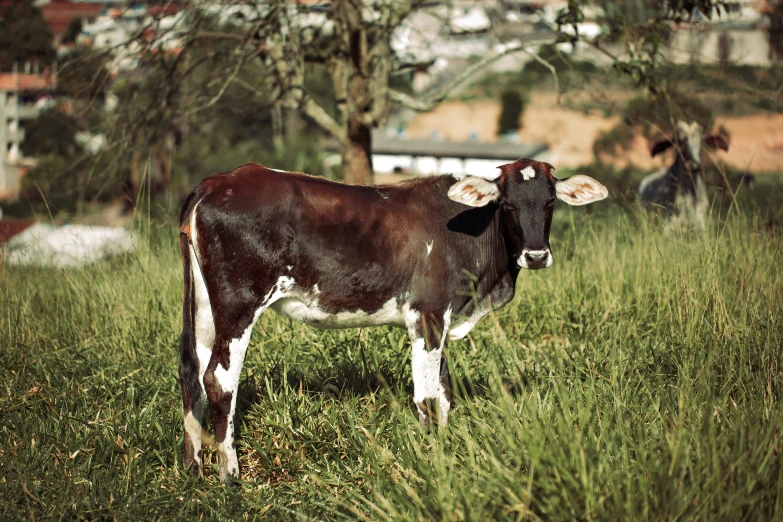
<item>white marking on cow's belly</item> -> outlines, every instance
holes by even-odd
[[[332,313],[324,311],[319,305],[317,296],[319,292],[315,287],[313,294],[308,295],[295,290],[292,294],[278,300],[272,307],[277,313],[318,328],[327,329],[332,329],[387,325],[398,326],[405,326],[403,307],[399,306],[396,298],[390,299],[378,310],[370,314],[363,310],[343,311]]]

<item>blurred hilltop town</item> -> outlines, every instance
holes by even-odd
[[[178,57],[197,23],[192,13],[210,17],[221,28],[244,30],[261,20],[264,3],[249,5],[232,2],[140,3],[93,0],[74,2],[66,0],[1,0],[0,73],[0,201],[46,198],[64,208],[73,202],[111,200],[121,187],[164,186],[176,181],[181,189],[212,171],[229,169],[245,161],[274,162],[276,167],[330,174],[339,170],[338,142],[311,133],[311,123],[277,111],[266,101],[248,101],[226,87],[210,103],[161,131],[168,106],[136,125],[120,128],[156,100],[156,87],[145,92],[135,87],[149,82],[154,64]],[[578,31],[579,40],[557,42],[552,29],[567,2],[542,0],[432,1],[409,14],[394,30],[390,42],[398,61],[410,63],[401,77],[409,94],[425,96],[447,84],[481,58],[496,54],[498,58],[454,92],[450,99],[425,113],[401,106],[392,110],[386,123],[372,132],[372,165],[378,180],[385,174],[430,174],[444,172],[490,175],[498,164],[526,155],[571,168],[599,160],[618,166],[654,167],[642,135],[625,136],[621,155],[614,143],[600,144],[620,132],[624,105],[634,98],[634,88],[604,84],[588,75],[612,67],[612,57],[628,53],[622,43],[610,38],[599,46],[589,43],[613,32],[607,19],[638,16],[644,2],[598,2],[603,7],[585,8],[580,23],[562,26],[562,31]],[[775,32],[774,2],[745,0],[727,3],[727,13],[708,19],[698,12],[674,24],[659,53],[672,66],[711,68],[728,65],[762,83],[769,80],[762,73],[780,62],[779,50],[770,34]],[[727,115],[716,122],[732,135],[732,149],[724,157],[736,169],[782,171],[783,127],[780,115],[756,102],[754,112],[728,94],[720,100]],[[328,27],[329,1],[291,1],[301,27]],[[533,52],[504,53],[511,45],[539,45],[548,41],[549,62],[538,63]],[[22,30],[41,38],[39,42],[18,40]],[[512,122],[500,129],[507,108]],[[327,98],[336,94],[316,86]],[[526,82],[536,74],[535,89]],[[550,72],[560,84],[552,88]]]

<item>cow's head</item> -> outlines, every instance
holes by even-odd
[[[681,156],[690,171],[696,171],[700,169],[701,163],[701,154],[702,144],[714,149],[719,148],[723,150],[728,150],[728,144],[722,136],[718,135],[711,135],[704,138],[703,127],[697,122],[687,122],[679,119],[676,126],[676,130],[674,138],[660,141],[655,144],[651,152],[652,157],[675,145],[678,152]]]
[[[520,246],[517,261],[519,267],[531,269],[548,268],[553,262],[549,241],[550,230],[555,199],[559,199],[571,205],[584,205],[607,198],[608,192],[603,185],[588,176],[577,175],[561,180],[556,179],[551,173],[554,167],[545,163],[524,158],[512,163],[500,166],[501,175],[493,181],[475,177],[465,178],[453,185],[448,192],[449,199],[474,207],[481,207],[493,202],[498,202],[504,211],[515,241]]]

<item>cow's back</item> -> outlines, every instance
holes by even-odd
[[[319,305],[328,312],[351,310],[378,311],[391,300],[446,300],[450,279],[461,277],[462,260],[454,258],[464,252],[474,255],[485,238],[465,236],[448,230],[450,219],[465,210],[445,196],[454,179],[450,177],[431,177],[391,186],[353,186],[303,174],[277,171],[258,165],[245,165],[230,172],[211,176],[202,181],[187,200],[181,220],[184,231],[190,224],[189,214],[195,210],[198,234],[205,263],[221,267],[217,274],[231,274],[230,287],[251,288],[254,293],[268,292],[270,273],[273,278],[285,277],[294,280],[298,289],[319,295]],[[207,285],[215,288],[227,285],[228,281],[207,281]],[[427,292],[417,295],[420,288],[428,288]]]

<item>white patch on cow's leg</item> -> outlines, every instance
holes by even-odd
[[[240,376],[253,327],[264,306],[255,313],[252,321],[240,337],[232,340],[228,343],[229,355],[228,368],[224,368],[222,364],[218,364],[214,371],[214,379],[218,385],[222,396],[230,392],[230,405],[225,419],[212,419],[217,422],[225,422],[225,434],[222,439],[217,441],[219,472],[221,481],[225,482],[232,478],[239,478],[239,470],[238,461],[234,444],[234,421]],[[213,417],[216,412],[213,408]]]
[[[446,390],[441,379],[441,362],[451,321],[451,309],[449,308],[443,316],[443,328],[438,348],[427,351],[426,341],[419,332],[412,336],[412,370],[414,385],[414,401],[417,407],[420,422],[423,428],[428,428],[432,414],[427,405],[427,400],[438,400],[438,421],[440,427],[447,425],[450,401]]]
[[[189,439],[193,450],[193,460],[197,469],[201,466],[202,458],[202,433],[203,411],[203,400],[200,398],[189,412],[184,416],[184,426],[186,435]]]
[[[440,382],[439,378],[442,350],[435,350],[427,351],[424,338],[412,339],[412,370],[414,385],[414,401],[417,407],[420,422],[423,428],[428,428],[430,419],[430,413],[427,409],[426,399],[439,397]]]
[[[434,240],[429,241],[426,246],[427,248],[427,256],[429,256],[432,250],[434,242]]]
[[[232,478],[239,477],[239,470],[238,461],[234,444],[234,421],[240,376],[253,328],[261,314],[275,301],[284,297],[294,284],[294,279],[282,275],[265,297],[261,305],[255,312],[251,321],[240,337],[230,340],[228,344],[229,358],[227,369],[218,361],[213,373],[214,379],[221,394],[231,393],[230,404],[225,421],[225,436],[217,442],[220,479],[225,482]]]
[[[449,306],[444,315],[443,322],[443,327],[439,349],[441,353],[441,363],[439,369],[438,381],[440,385],[438,395],[439,408],[438,409],[438,428],[443,428],[447,425],[449,412],[451,404],[450,391],[447,391],[444,385],[442,371],[443,358],[445,357],[445,348],[449,335],[448,336],[451,323],[451,307]]]

